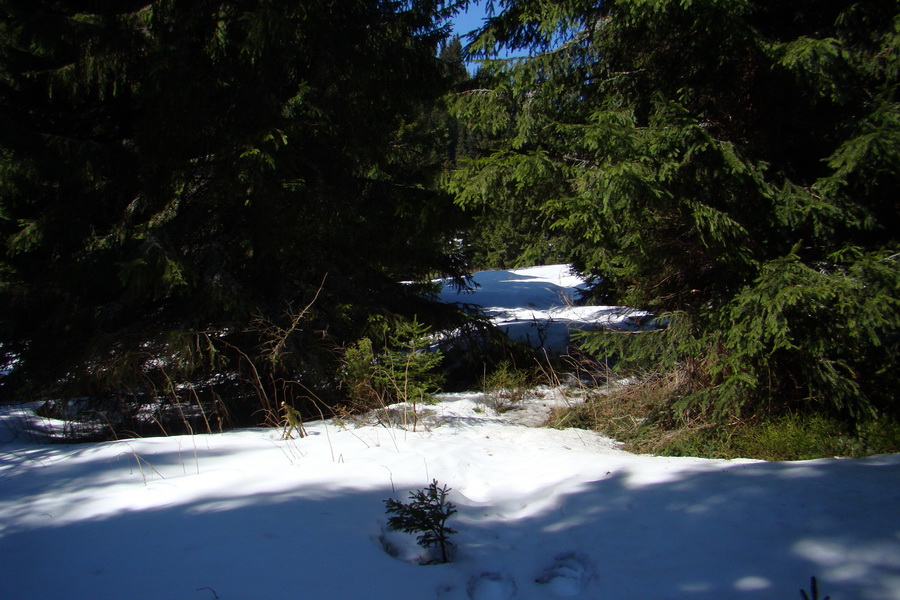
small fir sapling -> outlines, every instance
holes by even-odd
[[[417,537],[417,543],[424,548],[439,547],[441,554],[440,564],[449,562],[448,547],[452,545],[448,536],[457,532],[446,526],[446,521],[457,512],[455,505],[445,498],[450,490],[446,485],[439,487],[436,479],[427,488],[411,492],[409,504],[392,499],[385,500],[386,512],[391,515],[388,519],[388,527],[393,530],[401,530],[407,533],[421,533]]]
[[[819,594],[817,581],[814,575],[811,579],[811,596],[803,589],[800,590],[803,600],[819,600]],[[821,600],[830,600],[830,596],[827,596]]]

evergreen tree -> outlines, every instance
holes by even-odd
[[[506,0],[470,49],[488,56],[501,44],[530,54],[527,58],[492,61],[493,85],[479,93],[457,96],[456,113],[492,138],[492,149],[457,172],[450,186],[463,206],[480,209],[537,213],[545,239],[526,234],[527,253],[556,238],[555,247],[598,282],[594,293],[656,312],[668,326],[638,335],[597,334],[585,341],[589,351],[616,354],[624,365],[649,365],[682,370],[681,406],[722,415],[758,408],[823,408],[856,418],[896,409],[900,282],[898,251],[900,180],[900,109],[897,104],[900,13],[895,1],[786,2],[641,0],[574,1]]]
[[[348,0],[273,3],[262,0],[98,0],[0,0],[0,236],[4,248],[0,256],[0,345],[16,361],[17,391],[91,394],[120,393],[201,380],[216,372],[241,373],[267,386],[278,378],[306,377],[312,387],[335,368],[329,349],[357,337],[355,329],[371,313],[423,313],[409,287],[398,282],[457,268],[447,251],[453,232],[450,201],[432,188],[438,167],[422,164],[427,135],[407,135],[423,110],[447,89],[448,79],[436,55],[448,11],[437,1]]]

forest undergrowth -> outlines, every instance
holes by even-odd
[[[689,456],[726,459],[747,458],[774,461],[812,459],[826,457],[857,457],[900,452],[900,422],[892,415],[880,415],[855,423],[834,414],[793,410],[786,406],[774,407],[748,415],[731,415],[727,418],[717,417],[707,412],[681,409],[678,405],[685,388],[685,374],[681,372],[647,371],[626,376],[616,373],[606,365],[581,359],[572,378],[554,374],[554,379],[568,381],[566,394],[573,400],[568,406],[553,409],[547,423],[549,427],[562,428],[574,427],[597,431],[618,441],[626,451],[664,456]]]

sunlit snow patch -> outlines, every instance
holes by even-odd
[[[584,279],[573,273],[569,265],[560,264],[509,270],[481,271],[472,276],[473,290],[459,290],[451,285],[445,285],[439,297],[442,301],[481,307],[485,315],[511,338],[552,353],[564,353],[570,344],[571,333],[576,330],[611,329],[636,329],[641,327],[648,313],[627,307],[615,306],[592,306],[578,305],[580,293],[588,287]]]

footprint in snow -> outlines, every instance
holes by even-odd
[[[437,600],[462,600],[462,592],[457,589],[453,584],[445,584],[437,588]]]
[[[468,597],[472,600],[506,600],[512,597],[516,591],[516,586],[514,581],[508,574],[504,574],[489,572],[485,572],[471,578],[468,583],[467,588]]]
[[[569,553],[559,555],[555,558],[553,564],[549,566],[539,578],[534,581],[543,586],[552,594],[557,597],[570,597],[579,595],[593,576],[594,571],[590,561],[586,556],[578,553]]]

